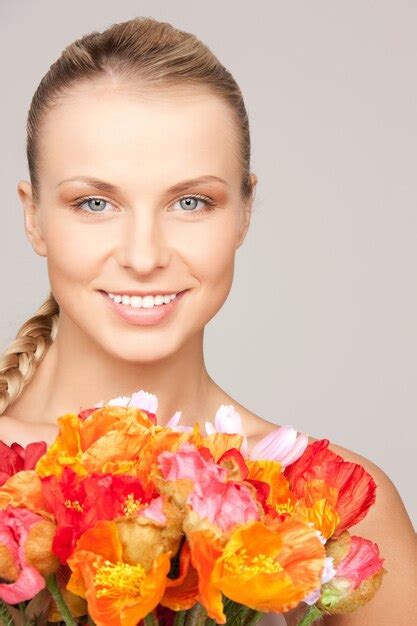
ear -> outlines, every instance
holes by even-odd
[[[258,177],[254,173],[250,173],[251,195],[242,208],[242,213],[241,222],[239,227],[238,238],[236,246],[236,249],[240,247],[244,240],[249,227],[251,218],[253,201],[254,200],[255,190],[258,181]]]
[[[17,186],[17,191],[23,206],[24,214],[24,223],[26,235],[36,253],[41,256],[47,256],[47,250],[40,224],[40,218],[39,207],[35,204],[33,200],[32,186],[28,181],[20,180]]]

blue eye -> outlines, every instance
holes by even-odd
[[[189,201],[191,198],[192,204],[196,201],[200,201],[204,202],[206,206],[202,208],[198,208],[193,210],[192,211],[193,207],[186,206],[185,212],[190,213],[193,215],[198,215],[204,212],[212,210],[216,204],[212,199],[206,196],[199,194],[194,194],[190,195],[184,196],[177,201],[181,203],[183,200]]]
[[[94,216],[98,214],[108,213],[109,212],[100,210],[100,203],[111,204],[103,198],[91,196],[78,199],[70,205],[70,209],[80,213],[82,213],[88,217]],[[191,194],[180,198],[177,202],[193,200],[191,208],[187,205],[183,212],[192,214],[193,215],[197,215],[213,209],[216,204],[211,198],[200,194]],[[202,208],[193,208],[193,201],[201,201],[207,205]],[[82,208],[84,204],[87,204],[94,203],[90,211]]]
[[[98,209],[100,209],[99,203],[103,203],[110,204],[107,200],[97,197],[84,197],[79,199],[70,205],[70,209],[84,214],[88,217],[96,215],[94,214],[100,214],[105,212]],[[95,204],[94,208],[90,211],[81,207],[85,204],[92,203],[90,202],[94,202]]]

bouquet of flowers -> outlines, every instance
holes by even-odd
[[[380,586],[385,569],[377,545],[366,538],[350,535],[347,529],[362,519],[375,501],[376,483],[362,466],[347,461],[328,449],[327,438],[308,444],[308,438],[290,426],[278,427],[249,450],[239,414],[230,406],[222,405],[203,433],[197,422],[193,427],[181,425],[178,411],[164,427],[157,424],[157,397],[142,390],[129,397],[122,397],[58,418],[59,431],[54,443],[36,442],[24,447],[0,443],[0,621],[7,625],[38,625],[58,622],[104,626],[209,625],[230,623],[249,626],[269,612],[283,613],[305,603],[305,612],[299,624],[307,626],[324,614],[349,612],[368,602]]]

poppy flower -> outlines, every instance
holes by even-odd
[[[351,536],[345,530],[338,538],[329,540],[326,545],[326,553],[333,558],[336,573],[322,588],[317,606],[324,611],[334,614],[354,611],[368,602],[378,590],[387,571],[383,566],[384,559],[380,557],[378,545],[370,540],[359,536]]]
[[[205,529],[190,532],[187,538],[190,543],[192,562],[199,575],[200,602],[206,609],[208,616],[220,624],[226,623],[226,617],[223,610],[222,593],[228,598],[262,612],[285,612],[295,607],[307,594],[319,587],[326,556],[324,546],[318,537],[315,529],[291,518],[287,519],[272,528],[260,521],[250,522],[235,529],[225,544],[209,530]]]
[[[38,474],[43,477],[51,475],[61,476],[64,468],[70,466],[79,476],[85,476],[90,472],[133,473],[136,461],[140,454],[141,449],[152,434],[153,424],[145,412],[133,407],[110,406],[97,409],[82,420],[74,413],[69,413],[58,418],[59,432],[54,442],[48,447],[47,451],[39,460],[35,468]]]
[[[46,452],[47,446],[46,442],[33,442],[24,447],[17,443],[13,443],[9,446],[0,440],[0,486],[4,484],[11,476],[22,470],[30,470],[34,469],[39,458]]]
[[[33,598],[37,593],[45,587],[45,577],[57,570],[59,563],[51,549],[52,538],[56,528],[53,523],[45,520],[40,516],[24,508],[15,508],[10,505],[0,511],[0,578],[4,580],[0,584],[0,599],[9,604],[13,604]]]
[[[132,476],[93,473],[84,478],[80,478],[70,467],[65,467],[60,478],[49,476],[41,478],[41,487],[45,507],[53,514],[57,524],[57,528],[53,543],[53,551],[60,559],[63,564],[72,553],[77,539],[86,530],[91,527],[100,519],[109,520],[119,517],[128,516],[133,513],[138,516],[142,511],[149,518],[159,517],[160,511],[148,506],[151,502],[151,498],[145,493],[139,480]],[[156,490],[153,495],[158,496]]]
[[[211,456],[203,453],[192,444],[184,442],[176,452],[165,451],[158,455],[159,466],[165,481],[174,481],[173,492],[176,488],[175,481],[189,479],[190,488],[185,501],[191,507],[184,521],[185,527],[189,530],[200,526],[200,520],[212,525],[216,525],[221,532],[227,531],[234,525],[260,518],[260,508],[256,499],[256,491],[253,487],[234,480],[229,480],[229,472],[227,467],[215,462]]]
[[[303,499],[309,489],[323,489],[323,483],[332,490],[332,500],[331,504],[339,516],[340,520],[333,534],[335,537],[364,518],[370,507],[374,504],[376,497],[376,483],[370,474],[359,464],[343,460],[343,458],[327,448],[329,444],[328,438],[310,443],[303,454],[299,459],[284,470],[284,475],[288,480],[292,491],[297,499]]]
[[[132,626],[155,609],[164,594],[167,577],[171,565],[169,552],[160,553],[154,560],[150,568],[145,568],[141,562],[131,563],[124,558],[123,546],[120,540],[116,523],[112,521],[99,521],[94,528],[90,528],[78,539],[75,550],[68,563],[72,571],[67,587],[69,591],[86,599],[89,613],[97,626]]]

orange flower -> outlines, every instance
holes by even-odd
[[[276,523],[270,527],[260,521],[251,522],[238,528],[232,532],[225,546],[208,530],[200,530],[191,532],[188,537],[191,549],[192,561],[199,574],[200,580],[200,601],[206,609],[209,616],[221,624],[226,623],[226,617],[223,611],[222,594],[234,601],[264,612],[285,612],[295,607],[306,595],[320,586],[326,555],[325,549],[314,528],[288,517],[285,521]]]
[[[155,558],[150,569],[146,569],[141,563],[132,563],[125,560],[122,546],[115,521],[98,521],[94,528],[88,529],[77,542],[75,551],[68,561],[72,574],[67,586],[69,591],[87,600],[89,612],[97,626],[131,626],[143,618],[157,606],[165,591],[167,576],[170,569],[171,552],[164,552]]]
[[[249,470],[248,479],[266,482],[269,487],[269,492],[266,502],[270,505],[276,508],[277,512],[281,514],[286,512],[290,512],[292,507],[295,503],[296,499],[291,492],[288,481],[282,473],[282,468],[279,462],[271,460],[245,460]]]
[[[21,470],[9,478],[0,488],[0,509],[6,508],[9,504],[15,507],[24,507],[41,516],[46,519],[53,521],[54,517],[52,513],[46,509],[43,499],[41,484],[41,480],[35,470]]]
[[[80,445],[80,429],[81,421],[76,414],[68,413],[58,418],[59,432],[54,442],[49,446],[47,452],[39,460],[36,465],[35,470],[40,476],[47,476],[53,474],[58,476],[62,473],[63,467],[69,466],[81,476],[88,474],[82,466],[80,462],[82,451]]]
[[[297,501],[293,513],[293,518],[306,522],[312,522],[317,530],[319,530],[323,537],[327,539],[333,535],[340,522],[340,517],[335,508],[337,506],[338,494],[338,490],[330,487],[322,480],[318,479],[312,479],[304,486],[304,497]]]
[[[151,437],[153,424],[145,412],[135,408],[128,408],[117,406],[108,406],[97,409],[84,419],[73,413],[61,416],[58,420],[60,430],[55,440],[48,449],[46,453],[38,462],[35,469],[40,476],[44,477],[53,474],[59,477],[64,467],[69,466],[81,477],[86,476],[90,472],[134,473],[134,467],[140,451],[147,439]]]

